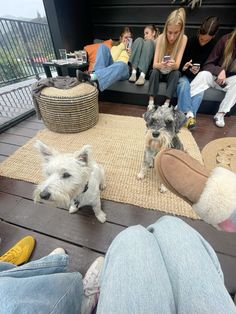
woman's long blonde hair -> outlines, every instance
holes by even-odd
[[[160,47],[160,49],[157,62],[162,62],[163,58],[166,53],[168,44],[167,35],[167,27],[170,25],[180,25],[181,27],[181,31],[173,47],[173,49],[171,55],[173,59],[175,59],[185,31],[185,23],[186,17],[185,10],[182,8],[178,8],[180,9],[175,10],[169,14],[166,21],[163,32],[162,43]]]
[[[235,46],[236,36],[236,27],[233,32],[231,34],[229,38],[226,43],[226,45],[224,51],[224,60],[222,66],[225,70],[227,70],[232,62],[233,55],[233,51]]]

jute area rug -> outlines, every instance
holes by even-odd
[[[154,169],[151,169],[146,178],[142,181],[137,180],[136,176],[139,171],[142,164],[145,144],[144,140],[145,132],[145,121],[141,118],[104,114],[100,114],[98,124],[93,128],[83,132],[74,134],[61,134],[52,132],[47,129],[41,131],[0,165],[0,175],[16,179],[34,183],[39,183],[42,179],[41,172],[40,157],[33,145],[36,139],[39,139],[48,145],[52,146],[62,152],[73,152],[80,149],[82,145],[87,144],[92,145],[93,155],[96,160],[104,166],[107,180],[107,186],[106,190],[102,192],[102,198],[113,201],[131,204],[149,209],[160,210],[165,212],[197,219],[197,215],[193,212],[192,208],[184,201],[168,191],[162,195],[158,190],[158,180]],[[191,134],[188,130],[183,128],[181,131],[180,136],[186,151],[197,160],[202,161],[201,154],[195,141]]]

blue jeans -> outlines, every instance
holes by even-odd
[[[14,313],[25,314],[30,314],[34,313],[41,314],[51,313],[56,314],[70,313],[71,314],[76,313],[76,314],[80,313],[81,303],[83,290],[82,277],[80,273],[67,273],[65,270],[68,264],[68,255],[64,254],[55,254],[53,255],[49,255],[43,258],[18,267],[17,266],[7,263],[0,262],[0,301],[1,299],[0,310],[0,314],[10,314]]]
[[[95,73],[99,84],[99,91],[103,91],[114,83],[120,80],[127,80],[129,77],[129,68],[127,64],[121,61],[113,61],[110,50],[109,49],[106,45],[103,44],[99,46],[96,57],[96,61],[95,63],[93,72]]]
[[[182,76],[179,80],[177,86],[177,95],[178,99],[177,106],[179,110],[185,113],[189,112],[190,110],[194,115],[195,117],[202,101],[204,94],[204,92],[202,92],[192,97],[191,98],[190,91],[190,85],[191,81],[188,77],[184,76]]]
[[[140,226],[131,227],[120,233],[112,243],[107,253],[101,277],[100,297],[98,303],[97,313],[101,314],[160,313],[202,314],[217,313],[225,314],[236,313],[236,308],[224,285],[222,270],[216,255],[211,246],[204,240],[200,234],[178,218],[165,216],[147,228]]]

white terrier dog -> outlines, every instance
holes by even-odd
[[[43,172],[46,179],[38,185],[34,193],[34,198],[35,202],[45,201],[54,202],[58,206],[69,208],[69,213],[75,213],[81,206],[90,205],[93,209],[98,220],[103,224],[106,220],[106,214],[101,209],[100,190],[105,189],[105,178],[103,166],[97,164],[91,157],[91,146],[87,145],[83,146],[81,150],[74,153],[60,153],[54,149],[49,147],[39,140],[34,144],[43,157]]]

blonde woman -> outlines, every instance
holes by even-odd
[[[155,45],[156,39],[159,34],[159,31],[154,24],[150,24],[145,26],[144,31],[144,38],[138,37],[134,42],[132,46],[131,53],[129,61],[132,67],[132,73],[129,79],[129,82],[135,82],[135,84],[139,86],[144,85],[145,81],[145,77],[150,69],[150,65],[152,64],[155,50]],[[141,73],[137,81],[137,72]]]
[[[214,117],[215,122],[216,126],[220,127],[224,127],[225,123],[224,118],[225,114],[229,112],[236,102],[236,27],[233,32],[229,34],[224,35],[218,42],[215,46],[208,58],[203,68],[203,71],[198,74],[194,80],[190,83],[191,91],[191,97],[192,97],[202,92],[211,87],[222,90],[226,92],[225,96],[223,100],[220,104],[218,111]]]
[[[167,82],[165,105],[169,105],[171,99],[176,89],[178,81],[180,76],[180,72],[178,71],[186,45],[187,41],[187,37],[184,33],[185,27],[185,12],[183,8],[173,11],[168,17],[165,24],[163,33],[158,37],[155,52],[153,65],[153,69],[149,81],[149,101],[148,110],[154,108],[154,97],[158,94],[159,84],[161,82]]]

